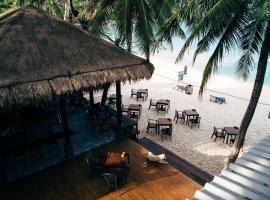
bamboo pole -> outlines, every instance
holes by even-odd
[[[116,94],[117,102],[116,100],[117,114],[117,122],[119,128],[121,126],[122,114],[122,106],[121,91],[121,83],[122,82],[118,81],[116,83]]]

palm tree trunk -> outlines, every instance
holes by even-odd
[[[64,13],[64,20],[69,22],[72,23],[72,21],[73,17],[77,17],[78,15],[78,11],[75,10],[73,6],[72,0],[65,0]]]
[[[228,168],[230,163],[235,161],[239,154],[240,150],[244,143],[246,133],[250,123],[252,119],[259,99],[263,86],[266,71],[268,58],[270,51],[270,21],[268,21],[268,25],[266,31],[265,37],[261,48],[258,64],[256,77],[250,101],[243,119],[242,120],[240,127],[234,146],[234,148],[231,154],[228,158],[225,168]]]

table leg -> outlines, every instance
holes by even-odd
[[[226,143],[227,144],[228,144],[229,134],[227,132],[226,136],[227,134]]]

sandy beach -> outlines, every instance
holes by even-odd
[[[151,79],[129,84],[122,85],[123,104],[127,105],[131,103],[140,103],[143,107],[142,115],[139,121],[139,128],[141,132],[140,137],[146,137],[170,150],[206,171],[215,175],[219,174],[223,168],[226,157],[230,152],[232,147],[224,143],[219,139],[215,142],[210,138],[212,134],[214,126],[222,128],[225,126],[239,126],[249,101],[232,97],[234,96],[246,99],[250,98],[252,87],[252,82],[242,82],[232,77],[221,75],[216,75],[208,86],[209,89],[230,94],[230,96],[226,95],[222,95],[226,98],[227,103],[221,105],[209,101],[209,95],[221,96],[221,93],[216,93],[212,91],[206,91],[201,100],[198,95],[198,88],[194,87],[193,95],[188,95],[183,92],[177,91],[175,87],[176,83],[173,79],[177,79],[177,71],[181,71],[183,67],[178,65],[166,63],[156,56],[151,61],[155,66],[156,70]],[[177,124],[173,123],[173,132],[171,141],[167,140],[161,141],[161,137],[154,133],[146,133],[146,130],[148,118],[155,119],[162,117],[174,118],[175,109],[179,110],[190,109],[196,109],[202,118],[199,130],[197,127],[192,129],[188,126],[179,122]],[[268,105],[258,104],[254,117],[248,130],[243,151],[245,151],[269,133],[270,127],[270,119],[268,119],[268,115],[270,108]],[[156,99],[165,98],[171,100],[171,107],[168,114],[158,113],[153,109],[148,110],[149,102],[151,98]],[[130,98],[130,92],[132,88],[137,89],[146,87],[149,91],[149,96],[147,101],[141,101],[137,102],[136,98]],[[188,74],[183,80],[194,85],[199,85],[201,78],[201,72],[193,68],[188,68]],[[270,95],[270,87],[265,85],[260,100],[261,103],[269,103]],[[114,94],[116,88],[112,87],[109,92]]]

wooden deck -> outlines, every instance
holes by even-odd
[[[57,200],[62,199],[75,200],[90,200],[95,199],[110,200],[117,199],[117,194],[113,190],[106,195],[106,184],[102,177],[92,174],[85,161],[84,156],[80,156],[76,158],[49,168],[40,172],[16,181],[4,187],[0,188],[0,199],[10,200],[13,199],[41,200],[46,199]],[[113,142],[96,149],[97,153],[105,153],[109,151],[122,151],[129,152],[131,165],[128,180],[128,185],[119,190],[120,199],[137,200],[143,199],[152,200],[159,200],[185,199],[194,195],[195,191],[203,187],[185,175],[169,165],[164,165],[149,163],[146,160],[147,150],[131,140],[125,140]]]

